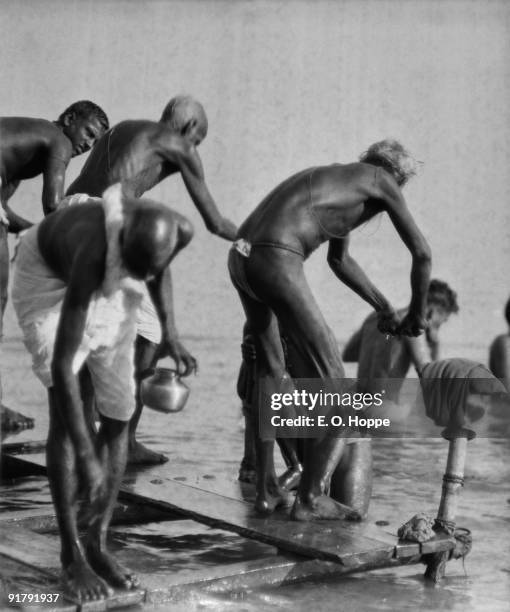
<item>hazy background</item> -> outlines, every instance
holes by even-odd
[[[224,213],[239,223],[279,181],[308,166],[352,161],[374,141],[389,136],[399,138],[424,165],[404,191],[411,210],[432,245],[435,276],[446,280],[458,291],[461,311],[444,329],[444,355],[485,360],[491,338],[505,329],[502,308],[509,295],[510,231],[510,3],[506,1],[361,0],[345,1],[202,1],[0,0],[0,115],[23,115],[55,119],[68,104],[87,97],[105,108],[112,124],[127,118],[158,118],[168,99],[178,93],[191,92],[206,105],[210,124],[209,136],[200,147],[209,186]],[[206,232],[179,177],[172,177],[152,193],[190,217],[196,228],[195,240],[173,263],[178,327],[201,366],[199,376],[188,379],[193,392],[183,413],[168,416],[145,409],[139,431],[141,441],[171,457],[161,470],[165,477],[191,473],[190,482],[204,487],[214,473],[220,480],[235,481],[242,452],[239,403],[234,388],[238,365],[242,312],[226,271],[227,243]],[[448,578],[440,589],[425,588],[416,568],[372,574],[335,583],[288,587],[272,595],[251,593],[242,602],[250,610],[309,610],[321,602],[321,610],[336,610],[341,597],[347,608],[361,610],[508,611],[509,521],[508,440],[476,439],[469,446],[466,485],[459,503],[459,524],[472,528],[475,545],[466,562],[467,577],[460,563],[449,565]],[[376,445],[373,502],[370,519],[405,520],[419,510],[436,512],[447,447],[443,441],[385,441]],[[410,257],[386,218],[376,219],[353,234],[353,251],[370,276],[398,307],[409,300]],[[40,441],[47,425],[46,395],[33,374],[9,305],[0,367],[6,404],[36,419],[36,428],[23,435]],[[353,332],[371,308],[338,282],[327,266],[322,248],[306,264],[311,285],[340,342]],[[35,220],[41,218],[41,182],[35,179],[22,186],[12,200],[12,207]],[[17,496],[25,504],[47,485],[29,482]],[[66,184],[76,176],[87,156],[71,161]],[[216,608],[223,611],[228,603],[223,597]],[[354,375],[354,363],[346,371]]]
[[[0,0],[0,114],[54,118],[73,101],[87,97],[104,108],[112,124],[127,118],[158,118],[169,97],[187,91],[203,102],[209,116],[210,134],[200,148],[208,184],[221,210],[239,224],[271,188],[289,175],[311,165],[353,161],[372,142],[387,136],[398,138],[425,165],[404,191],[413,214],[433,247],[433,275],[448,281],[458,292],[462,312],[445,329],[446,351],[484,359],[489,338],[505,329],[501,310],[508,295],[510,196],[509,176],[510,152],[510,3],[503,1],[383,1],[254,1],[23,0]],[[195,239],[174,264],[178,323],[183,336],[239,338],[243,314],[226,272],[227,243],[207,233],[179,177],[172,177],[151,192],[190,217],[196,228]],[[353,252],[374,281],[398,307],[409,301],[410,257],[387,218],[376,219],[353,235]],[[344,340],[371,309],[332,276],[321,248],[307,266],[310,282],[338,338]],[[36,179],[23,185],[11,201],[13,208],[35,220],[41,218],[41,182]],[[85,162],[86,154],[71,161],[66,182],[70,183]]]

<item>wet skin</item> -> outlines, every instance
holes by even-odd
[[[7,232],[17,233],[32,226],[31,222],[16,214],[9,205],[9,200],[17,189],[21,181],[30,179],[42,174],[43,178],[42,205],[45,215],[54,210],[63,196],[66,167],[72,157],[89,150],[104,131],[96,116],[85,118],[66,119],[63,126],[46,120],[21,117],[0,117],[0,199],[6,222],[0,222],[0,337],[2,334],[4,313],[8,298],[7,294],[9,278],[9,255],[7,239]],[[13,419],[10,412],[6,418],[4,408],[0,407],[3,422],[8,418],[8,425],[16,423],[24,427],[33,427],[33,420],[24,417]]]
[[[106,536],[127,459],[129,423],[101,416],[101,424],[97,434],[90,425],[93,416],[84,412],[92,409],[92,402],[83,401],[78,377],[72,371],[73,360],[82,340],[90,300],[103,283],[105,269],[106,243],[104,212],[101,204],[65,208],[45,218],[38,229],[39,247],[46,262],[56,275],[66,283],[67,287],[56,337],[52,367],[53,385],[48,391],[50,410],[50,423],[47,446],[47,470],[60,531],[64,589],[77,600],[101,599],[111,594],[111,587],[131,589],[139,585],[136,576],[118,563],[107,549]],[[122,248],[123,263],[133,278],[150,278],[147,283],[158,313],[165,312],[168,308],[163,287],[169,264],[182,247],[180,225],[188,223],[183,217],[163,206],[137,201],[126,208]],[[162,354],[170,354],[177,360],[193,360],[176,343],[173,322],[163,319],[161,323],[163,333]],[[79,539],[77,519],[80,502],[84,502],[87,510],[87,538],[84,546]],[[140,241],[151,246],[146,258],[140,259]],[[143,221],[151,215],[156,215],[157,222],[151,225]],[[136,255],[136,273],[130,268],[131,255]]]
[[[280,336],[280,328],[292,347],[292,375],[298,378],[340,379],[344,373],[336,342],[321,313],[304,276],[303,262],[322,242],[329,241],[328,263],[337,277],[378,311],[380,332],[418,336],[425,328],[426,294],[430,277],[430,250],[409,212],[397,183],[387,172],[368,164],[357,163],[344,166],[336,165],[306,170],[291,177],[270,193],[241,226],[238,235],[253,245],[248,259],[232,250],[229,261],[231,277],[240,297],[247,319],[245,330],[254,336],[257,354],[257,382],[271,378],[279,382],[287,376]],[[352,518],[366,515],[370,493],[371,453],[353,453],[351,466],[344,466],[344,478],[362,481],[344,488],[343,506],[336,506],[332,499],[324,497],[332,476],[344,452],[344,440],[327,436],[323,441],[308,441],[305,448],[303,472],[292,515],[297,520],[346,517],[345,505],[354,506]],[[380,212],[386,212],[412,255],[411,287],[412,298],[408,314],[401,321],[388,301],[370,281],[348,253],[349,232]],[[273,442],[260,440],[257,446],[257,508],[265,514],[286,501],[286,493],[279,489],[273,462]],[[276,248],[267,243],[282,245],[288,249]],[[293,251],[302,252],[302,258]],[[337,482],[337,491],[343,487]]]
[[[227,240],[234,240],[237,230],[233,223],[221,215],[207,187],[201,162],[197,148],[207,134],[205,124],[199,116],[183,131],[177,131],[163,121],[130,120],[119,123],[101,138],[88,158],[80,174],[67,190],[67,194],[82,193],[100,197],[106,188],[120,181],[125,194],[137,198],[171,175],[180,174],[191,198],[209,231]],[[140,399],[139,380],[137,376],[137,406],[130,425],[129,442],[129,464],[158,464],[167,461],[166,457],[147,448],[136,440],[136,430],[144,407]],[[142,372],[156,360],[156,345],[138,336],[135,358],[136,372]]]

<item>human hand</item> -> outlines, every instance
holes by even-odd
[[[231,221],[229,219],[223,218],[222,225],[220,233],[220,237],[230,241],[234,241],[236,239],[238,230],[237,226]]]
[[[407,336],[415,337],[421,335],[427,328],[428,324],[424,317],[411,312],[409,312],[403,319],[398,327],[397,333]]]
[[[400,323],[400,319],[396,312],[390,307],[389,307],[378,312],[378,320],[377,327],[380,332],[384,334],[389,334],[394,335],[398,334],[398,330]]]
[[[166,339],[161,344],[158,358],[168,355],[174,360],[178,374],[185,377],[192,373],[196,373],[198,368],[197,360],[190,354],[178,340],[174,340]]]

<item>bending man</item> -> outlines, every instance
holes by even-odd
[[[34,372],[48,389],[50,422],[47,446],[47,470],[61,537],[61,556],[65,589],[72,596],[82,600],[103,598],[111,593],[111,587],[131,588],[137,585],[136,577],[120,565],[107,550],[106,537],[127,457],[128,424],[135,407],[133,355],[137,310],[146,284],[159,317],[162,331],[161,352],[183,359],[187,373],[196,367],[195,360],[175,342],[176,332],[164,285],[169,263],[190,239],[190,224],[185,218],[152,201],[121,202],[120,186],[113,186],[104,195],[104,200],[70,206],[56,212],[28,231],[22,240],[16,260],[12,293],[12,299],[26,346],[32,355]],[[102,425],[96,436],[88,426],[87,403],[81,401],[78,374],[84,363],[89,368]],[[79,494],[88,511],[88,533],[85,545],[79,541],[77,519]]]
[[[0,218],[0,338],[3,332],[3,317],[7,301],[7,294],[9,270],[9,258],[7,232],[18,233],[33,224],[17,214],[9,207],[9,200],[18,187],[20,182],[43,174],[42,206],[45,215],[55,210],[64,193],[65,172],[71,158],[89,150],[95,142],[109,127],[107,116],[100,107],[89,101],[81,101],[70,105],[54,123],[44,119],[21,117],[0,117],[0,195],[1,199]],[[1,405],[2,427],[10,430],[33,426],[34,421]]]
[[[81,193],[99,197],[105,189],[117,182],[121,182],[124,194],[137,199],[170,175],[180,173],[190,196],[202,217],[209,231],[227,240],[234,240],[237,229],[234,224],[221,215],[206,185],[202,165],[197,148],[207,134],[208,124],[205,112],[201,104],[189,96],[177,96],[169,101],[163,112],[160,121],[134,120],[123,121],[115,126],[100,139],[77,178],[67,190],[68,195]],[[135,350],[135,364],[138,383],[140,375],[154,364],[161,337],[157,317],[149,299],[145,298],[140,309]],[[137,407],[130,424],[129,463],[159,463],[167,461],[167,457],[149,450],[137,441],[135,436],[143,405],[137,392]]]
[[[294,175],[273,190],[240,227],[237,240],[230,252],[229,267],[232,280],[239,294],[247,319],[245,332],[253,335],[257,356],[256,378],[260,386],[266,376],[280,381],[288,378],[278,324],[286,338],[292,375],[298,378],[340,379],[345,375],[336,342],[319,309],[304,275],[304,261],[322,243],[329,241],[328,263],[338,278],[378,311],[378,328],[384,333],[414,336],[421,334],[426,326],[426,299],[431,263],[430,249],[408,210],[400,188],[414,172],[412,160],[400,144],[394,141],[383,141],[371,146],[358,163],[311,168]],[[294,519],[339,518],[346,516],[345,509],[325,495],[332,473],[338,465],[345,487],[342,503],[354,508],[358,516],[366,514],[370,494],[371,460],[370,443],[349,436],[348,427],[342,437],[328,436],[321,440],[307,440],[302,477],[292,512]],[[391,304],[371,282],[348,252],[349,232],[380,212],[386,212],[412,256],[411,286],[412,297],[408,313],[401,321]],[[273,441],[267,440],[258,443],[257,490],[256,508],[262,512],[270,512],[287,497],[278,486],[273,463]]]

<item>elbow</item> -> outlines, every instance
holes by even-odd
[[[335,269],[341,264],[341,260],[336,256],[328,253],[327,258],[327,262],[329,266],[331,269]]]
[[[336,274],[341,274],[343,270],[346,266],[346,258],[341,258],[335,255],[328,254],[327,258],[327,262],[332,271]]]
[[[432,255],[431,250],[428,244],[423,244],[415,251],[414,256],[414,260],[420,264],[424,266],[431,266],[432,262]]]

